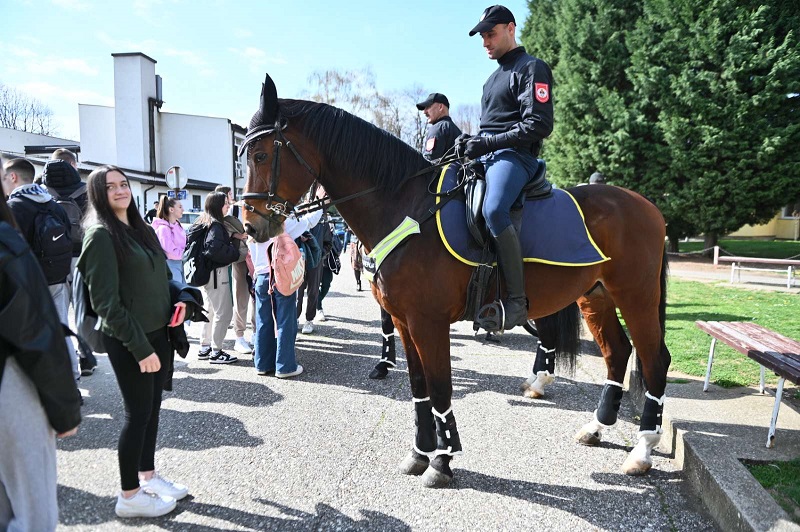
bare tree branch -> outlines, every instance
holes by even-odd
[[[465,105],[461,105],[454,110],[453,119],[456,124],[462,131],[464,133],[473,135],[478,133],[480,126],[480,106],[477,104],[469,104]]]
[[[51,136],[56,134],[56,129],[53,123],[53,113],[51,109],[37,99],[29,97],[10,87],[0,83],[0,127],[8,128],[38,134]]]

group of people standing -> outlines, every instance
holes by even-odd
[[[105,165],[94,170],[82,185],[74,154],[56,152],[41,185],[34,182],[34,165],[22,158],[3,163],[0,220],[0,442],[0,529],[53,530],[57,523],[54,434],[64,437],[77,433],[81,399],[75,380],[95,369],[90,359],[80,361],[64,334],[73,272],[79,270],[100,324],[103,342],[123,399],[125,418],[118,445],[121,490],[114,506],[119,517],[158,516],[171,512],[190,489],[159,475],[154,461],[162,394],[172,369],[176,338],[186,316],[187,303],[175,298],[169,281],[183,282],[187,238],[180,221],[184,211],[180,202],[163,196],[147,224],[134,203],[128,178],[120,168]],[[514,15],[506,8],[498,5],[487,8],[469,35],[480,34],[488,56],[499,64],[484,86],[479,135],[464,135],[448,116],[449,102],[442,93],[434,93],[417,105],[430,122],[423,155],[434,162],[452,151],[484,164],[487,185],[483,213],[495,244],[507,294],[503,301],[506,330],[526,322],[527,312],[519,238],[508,213],[522,198],[522,189],[536,172],[538,152],[553,126],[552,78],[549,66],[516,44]],[[222,342],[233,318],[237,353],[253,353],[257,374],[286,378],[300,375],[304,368],[296,361],[295,344],[304,292],[309,294],[302,332],[312,333],[317,313],[325,320],[322,303],[337,265],[328,261],[335,242],[321,211],[285,221],[285,231],[299,243],[314,238],[326,260],[307,270],[304,288],[287,296],[275,290],[270,264],[273,242],[249,242],[235,212],[230,188],[220,186],[206,197],[204,211],[196,223],[205,228],[202,253],[212,267],[211,279],[200,288],[211,318],[202,331],[198,358],[224,365],[239,359],[223,350]],[[383,357],[369,377],[382,379],[394,362],[394,333],[390,315],[382,311]],[[253,347],[244,337],[251,296],[255,302]],[[352,244],[358,290],[361,286],[358,243]]]

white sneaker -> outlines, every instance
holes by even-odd
[[[170,497],[176,500],[180,500],[188,495],[189,490],[187,486],[172,482],[154,473],[154,476],[149,480],[140,480],[140,486],[143,490],[155,493],[162,497]]]
[[[234,350],[239,353],[244,354],[252,354],[252,349],[247,341],[242,337],[237,337],[235,343]]]
[[[306,322],[303,326],[301,332],[304,334],[310,334],[314,332],[314,327],[312,322],[310,321],[306,321]]]
[[[327,321],[327,319],[323,310],[321,308],[319,311],[318,309],[317,316],[319,317],[319,321],[323,322],[326,321]]]
[[[287,378],[294,377],[299,375],[303,373],[304,369],[302,365],[298,364],[296,370],[292,372],[286,373],[276,373],[275,376],[282,379]]]
[[[118,496],[115,511],[119,517],[156,517],[165,515],[175,509],[177,502],[174,498],[166,496],[162,497],[155,493],[147,492],[141,488],[132,498],[126,498],[120,493]]]

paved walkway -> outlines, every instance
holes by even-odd
[[[525,332],[505,334],[499,347],[474,340],[468,323],[454,324],[451,335],[454,384],[454,408],[466,454],[454,460],[455,480],[448,490],[423,489],[418,478],[397,474],[396,466],[411,446],[413,431],[412,405],[402,348],[398,369],[385,381],[370,381],[366,375],[379,356],[379,309],[368,292],[357,292],[349,265],[345,264],[324,304],[329,318],[313,335],[298,335],[298,358],[308,371],[293,381],[257,376],[248,356],[235,366],[217,367],[197,359],[195,345],[186,361],[177,361],[174,392],[166,393],[156,463],[164,475],[190,485],[191,494],[172,515],[154,520],[119,520],[112,511],[119,484],[115,449],[123,415],[118,391],[107,358],[100,355],[97,374],[84,379],[85,417],[78,436],[59,442],[59,498],[62,530],[537,530],[713,530],[715,525],[695,494],[688,489],[687,478],[668,448],[655,456],[654,470],[647,477],[633,478],[620,473],[620,466],[635,440],[637,425],[629,402],[624,403],[621,419],[598,449],[578,446],[573,434],[592,417],[606,373],[601,358],[592,355],[592,343],[587,340],[574,377],[558,378],[546,400],[522,399],[518,387],[532,366],[534,343]]]

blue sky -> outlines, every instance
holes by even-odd
[[[407,89],[415,84],[447,95],[453,107],[479,103],[483,82],[496,66],[483,51],[479,36],[467,36],[485,7],[491,4],[484,0],[375,2],[371,1],[299,0],[295,1],[147,0],[104,1],[86,0],[0,0],[0,21],[5,29],[0,37],[0,82],[41,101],[52,109],[60,136],[78,140],[78,103],[113,105],[113,53],[142,52],[156,60],[156,73],[163,77],[164,111],[225,117],[245,127],[257,106],[263,74],[268,71],[277,84],[279,96],[297,98],[308,94],[310,74],[326,69],[353,70],[371,68],[381,92]],[[515,0],[504,3],[516,16],[520,30],[527,16],[527,1]]]

